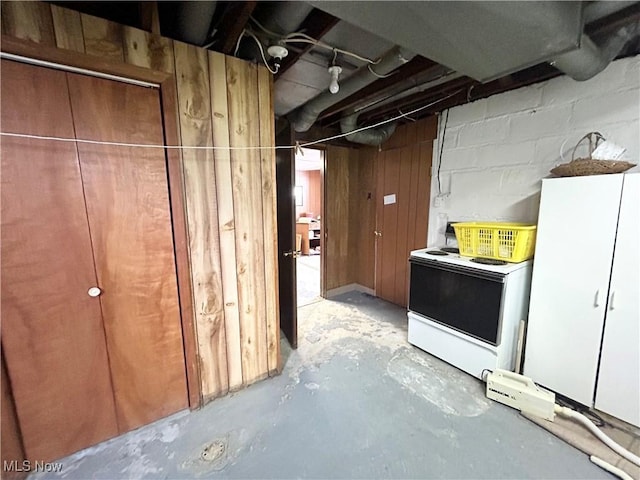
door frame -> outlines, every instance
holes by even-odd
[[[176,270],[185,363],[189,409],[198,409],[202,404],[202,396],[193,306],[193,301],[189,257],[182,156],[178,149],[166,149],[165,153]],[[176,75],[118,62],[78,52],[49,47],[4,35],[2,35],[1,51],[24,57],[87,70],[145,82],[157,84],[159,89],[165,144],[179,146],[180,140],[178,122]]]

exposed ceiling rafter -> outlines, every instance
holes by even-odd
[[[220,22],[220,29],[216,36],[222,39],[222,43],[219,51],[228,55],[232,55],[239,37],[246,26],[253,11],[257,5],[257,1],[245,1],[241,2],[228,2],[227,7]]]

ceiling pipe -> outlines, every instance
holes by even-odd
[[[261,11],[256,15],[257,20],[268,30],[284,36],[297,30],[311,12],[314,7],[304,2],[272,2],[272,9]]]
[[[352,142],[368,145],[377,146],[381,145],[384,142],[394,133],[397,126],[397,122],[391,122],[376,129],[370,129],[346,135],[346,139]],[[355,113],[350,115],[343,117],[340,122],[341,129],[342,133],[346,133],[351,132],[357,129],[358,114]]]
[[[563,72],[576,81],[584,81],[591,78],[605,69],[615,58],[627,43],[638,34],[638,23],[632,25],[628,25],[621,28],[607,39],[601,46],[596,45],[586,34],[582,34],[580,47],[576,50],[566,53],[555,58],[550,64]]]
[[[177,2],[178,6],[175,12],[175,26],[176,30],[180,35],[180,40],[193,45],[201,46],[205,44],[208,38],[212,19],[216,10],[217,5],[216,1],[189,1],[185,2]]]
[[[315,97],[292,113],[290,118],[296,132],[303,132],[308,131],[315,122],[322,111],[356,92],[376,80],[381,76],[391,73],[395,69],[411,60],[416,55],[400,47],[395,47],[380,58],[379,62],[374,65],[367,65],[362,67],[351,76],[345,80],[340,85],[340,91],[336,94],[332,94],[328,90]]]

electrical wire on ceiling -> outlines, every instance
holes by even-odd
[[[441,178],[440,173],[442,162],[442,156],[446,131],[449,115],[449,109],[446,109],[446,116],[443,122],[442,117],[441,118],[441,124],[443,125],[441,131],[441,135],[438,135],[439,141],[439,151],[437,169],[437,177],[438,191],[438,195],[442,195],[441,182]]]
[[[269,72],[275,75],[278,71],[278,68],[272,69],[267,60],[265,54],[262,44],[255,34],[249,30],[244,29],[246,30],[243,31],[243,35],[247,35],[254,39],[258,46],[264,63]]]
[[[133,148],[146,148],[176,150],[214,150],[240,151],[263,150],[294,150],[342,138],[357,133],[378,127],[398,120],[408,115],[412,115],[435,105],[462,92],[465,89],[460,89],[449,95],[407,112],[369,126],[365,126],[352,131],[300,144],[281,146],[244,146],[240,147],[226,146],[195,146],[148,144],[137,144],[121,142],[112,142],[81,139],[6,132],[0,132],[0,136],[18,138],[66,142],[72,142],[84,144],[103,145]]]
[[[301,31],[293,32],[284,36],[267,29],[257,20],[251,16],[250,19],[255,25],[274,40],[277,42],[288,43],[307,43],[334,52],[333,63],[335,63],[337,53],[352,57],[372,65],[378,64],[380,60],[373,60],[350,51],[335,47],[310,36]]]

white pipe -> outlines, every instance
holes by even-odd
[[[634,480],[631,476],[623,470],[614,466],[607,462],[597,457],[592,455],[590,458],[591,462],[597,465],[607,471],[617,476],[623,480]]]
[[[640,458],[624,448],[615,442],[594,425],[587,417],[573,410],[556,404],[554,408],[555,413],[559,414],[566,417],[574,420],[582,424],[592,432],[593,434],[610,448],[624,458],[640,467]]]

